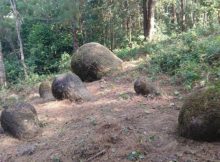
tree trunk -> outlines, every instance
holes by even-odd
[[[17,35],[19,43],[20,51],[20,60],[23,67],[24,75],[25,75],[25,79],[27,79],[28,76],[27,71],[27,67],[24,60],[24,55],[23,48],[22,39],[20,33],[20,26],[21,26],[19,21],[17,18],[16,23],[16,27]]]
[[[75,20],[73,20],[72,23],[72,29],[73,43],[73,52],[75,52],[79,47],[78,37],[77,33],[77,29]]]
[[[129,43],[130,46],[132,39],[132,20],[131,16],[130,5],[128,0],[126,0],[125,2],[125,6],[128,16],[127,14],[126,21],[126,26],[127,36]]]
[[[195,18],[196,13],[194,12],[192,13],[192,17],[193,27],[197,26],[196,25],[196,16]]]
[[[207,22],[207,14],[208,13],[204,12],[203,17],[203,26],[205,26]]]
[[[147,33],[147,23],[148,15],[147,4],[147,0],[143,0],[143,25],[144,33],[145,41],[148,36]]]
[[[155,8],[156,0],[143,0],[143,8],[144,22],[143,20],[144,24],[144,33],[145,39],[148,38],[150,40],[152,40],[154,32],[154,22],[155,16],[154,18],[155,14],[154,12]]]
[[[181,5],[180,3],[181,7],[181,30],[184,31],[185,31],[185,15],[184,11],[185,13],[184,6],[184,0],[180,0]]]
[[[175,4],[172,4],[172,15],[171,22],[172,24],[176,24],[177,20],[176,8]]]
[[[110,28],[111,42],[111,50],[115,49],[114,48],[114,33],[112,20],[111,20],[110,24]]]
[[[28,78],[27,67],[24,60],[24,56],[23,47],[22,40],[20,32],[21,28],[21,21],[19,17],[19,14],[16,7],[16,3],[15,0],[10,0],[11,7],[13,11],[14,17],[15,15],[16,23],[16,30],[19,44],[20,50],[20,61],[23,68],[25,79],[27,79]]]
[[[132,26],[131,21],[131,17],[130,15],[127,19],[127,32],[129,43],[130,44],[131,44],[132,38]]]
[[[6,86],[6,80],[5,69],[3,60],[2,45],[0,40],[0,86],[3,87],[1,86]]]
[[[220,25],[220,8],[218,11],[218,22]]]

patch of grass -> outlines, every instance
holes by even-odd
[[[157,140],[159,138],[155,135],[151,135],[153,136],[149,136],[147,141],[152,142]]]
[[[128,154],[127,159],[131,161],[145,160],[144,159],[144,155],[139,151],[132,151],[132,152]]]
[[[147,42],[145,45],[137,47],[133,49],[123,49],[116,52],[118,56],[124,59],[131,59],[139,57],[143,53],[150,55],[150,61],[146,59],[146,71],[155,77],[159,73],[164,73],[172,76],[174,81],[179,83],[185,85],[185,87],[190,89],[196,84],[201,81],[206,84],[220,79],[220,37],[219,35],[220,31],[220,27],[216,27],[215,30],[207,28],[192,29],[187,32],[171,37],[166,38],[159,42]]]
[[[166,41],[167,42],[162,42],[158,44],[160,50],[155,51],[155,55],[152,55],[151,61],[151,65],[155,68],[162,72],[166,73],[176,78],[189,87],[192,87],[195,82],[199,80],[205,80],[206,83],[214,80],[212,79],[220,79],[218,75],[220,71],[220,63],[219,65],[220,57],[220,35],[212,34],[208,36],[201,35],[200,31],[193,30],[182,34],[177,37],[172,38]],[[214,78],[207,78],[207,75],[212,75]],[[220,30],[218,27],[217,31],[220,32]],[[169,44],[166,43],[169,42]]]
[[[90,123],[94,126],[98,125],[97,124],[97,121],[95,117],[89,117]]]
[[[142,45],[134,48],[130,48],[118,49],[114,50],[114,54],[115,52],[117,56],[123,60],[130,60],[135,59],[141,56],[146,56],[149,52],[149,48],[145,47],[148,45],[144,46]]]
[[[61,162],[60,158],[56,156],[55,155],[52,159],[53,162]]]
[[[127,93],[121,93],[119,96],[119,98],[123,100],[127,100],[131,98],[131,96]]]

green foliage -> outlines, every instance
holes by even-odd
[[[59,71],[64,72],[66,72],[70,70],[71,57],[68,53],[64,52],[61,56],[61,58],[59,62],[59,66],[58,64],[59,68]]]
[[[98,42],[106,46],[112,50],[118,48],[125,48],[130,45],[132,41],[139,42],[139,36],[142,30],[142,26],[140,24],[142,14],[139,9],[141,3],[136,1],[131,0],[127,1],[109,1],[91,0],[86,3],[83,11],[83,16],[86,21],[85,21],[83,29],[86,33],[84,38],[86,42]]]
[[[114,51],[119,57],[125,60],[135,59],[140,56],[146,56],[150,55],[150,62],[151,66],[148,68],[148,72],[155,74],[155,73],[162,72],[171,75],[177,81],[183,83],[188,87],[191,88],[195,82],[195,81],[202,80],[207,83],[220,78],[220,37],[219,35],[220,31],[220,27],[210,28],[204,28],[200,27],[181,34],[176,35],[172,37],[163,37],[162,41],[156,42],[149,42],[142,46],[142,45],[135,48],[127,48]]]
[[[220,36],[217,36],[213,39],[215,40],[209,41],[209,39],[206,43],[206,48],[205,50],[207,54],[205,57],[205,61],[209,63],[210,64],[214,65],[215,63],[218,67],[220,64]]]
[[[199,34],[202,34],[196,30],[193,30],[188,32],[181,35],[153,45],[154,49],[153,53],[151,57],[151,64],[153,69],[158,69],[158,72],[164,72],[173,76],[178,80],[191,87],[195,80],[196,81],[202,79],[208,82],[212,80],[209,77],[207,80],[207,75],[214,75],[214,79],[219,78],[219,71],[220,67],[219,62],[220,51],[219,46],[220,42],[219,36],[214,33],[208,37],[204,36]],[[220,32],[219,27],[214,31]]]
[[[136,161],[143,160],[144,159],[144,155],[139,151],[133,151],[128,155],[127,159],[130,161]]]
[[[21,78],[23,78],[23,72],[22,67],[20,63],[21,62],[18,62],[17,58],[13,56],[11,56],[7,57],[4,61],[6,74],[7,81],[14,84],[19,82],[17,81]]]
[[[119,96],[119,98],[123,100],[127,100],[131,98],[132,97],[128,94],[130,93],[121,93]]]
[[[177,76],[188,85],[192,84],[194,80],[195,81],[201,79],[202,72],[201,65],[198,65],[199,63],[191,61],[186,61],[181,64],[179,68],[177,68],[176,76]]]
[[[114,51],[117,55],[118,57],[124,60],[133,59],[138,57],[138,54],[139,48],[132,48],[134,49],[128,48],[123,48],[125,49],[115,50]]]
[[[70,55],[73,50],[73,42],[79,42],[79,46],[88,42],[98,42],[106,46],[115,52],[121,58],[127,60],[134,59],[151,54],[151,61],[154,71],[164,72],[181,79],[188,84],[196,80],[204,77],[203,71],[212,73],[209,76],[219,76],[219,66],[220,50],[218,33],[215,26],[219,24],[219,20],[218,12],[220,5],[219,0],[207,1],[198,1],[188,0],[184,6],[184,13],[185,21],[181,22],[181,1],[171,0],[165,0],[157,1],[156,5],[155,24],[155,35],[153,39],[156,42],[147,42],[143,40],[143,22],[142,1],[129,0],[123,1],[91,0],[87,1],[75,0],[64,0],[60,1],[48,0],[35,1],[37,0],[29,0],[28,3],[25,1],[16,1],[17,8],[19,12],[19,16],[22,20],[21,33],[22,41],[24,46],[25,62],[28,66],[28,70],[31,80],[37,80],[38,75],[52,74],[61,71],[65,71],[69,69]],[[10,2],[6,1],[0,1],[0,40],[3,45],[3,50],[5,61],[6,73],[9,83],[17,83],[22,80],[24,75],[18,58],[19,49],[15,27],[15,20],[11,14]],[[174,15],[174,8],[177,15]]]
[[[28,60],[30,60],[30,66],[35,64],[34,71],[35,72],[39,74],[46,74],[51,73],[58,72],[59,69],[58,64],[61,57],[61,52],[65,51],[69,53],[72,49],[71,44],[72,39],[71,36],[64,32],[60,32],[63,28],[58,26],[58,27],[53,25],[49,26],[45,24],[37,24],[32,26],[32,29],[28,36],[27,41],[27,46],[30,53]]]
[[[138,44],[134,42],[132,42],[131,46],[133,47],[128,47],[119,49],[115,49],[113,52],[120,58],[124,60],[128,60],[137,59],[139,57],[146,56],[146,54],[151,53],[151,48],[152,47],[148,48],[148,44],[144,46],[143,41],[144,40],[138,40],[140,41],[139,44]]]

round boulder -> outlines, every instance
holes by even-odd
[[[113,53],[108,49],[102,45],[98,43],[87,43],[82,46],[73,54],[71,62],[71,67],[72,71],[76,74],[84,81],[93,81],[101,79],[104,76],[114,71],[121,70],[122,68],[122,62],[124,62],[120,59]]]
[[[89,101],[91,98],[91,96],[89,92],[86,87],[78,76],[73,73],[65,73],[67,74],[62,74],[56,77],[53,82],[52,85],[52,93],[55,98],[59,100],[68,99],[72,101],[78,102],[85,101]]]
[[[51,85],[52,84],[48,81],[45,81],[41,83],[39,87],[39,94],[41,98],[47,99],[52,98]]]
[[[18,104],[11,106],[9,106],[2,111],[1,118],[1,124],[4,131],[19,139],[29,139],[34,137],[38,135],[40,131],[39,121],[37,115],[37,113],[35,109],[31,104],[27,103],[18,103]]]
[[[146,79],[148,78],[143,77],[139,77],[139,78],[135,80],[134,84],[134,88],[135,92],[139,95],[140,94],[144,96],[148,96],[150,94],[155,95],[159,95],[159,94],[153,84],[153,83],[148,80]]]
[[[212,141],[213,140],[220,139],[220,88],[212,87],[208,87],[210,88],[205,88],[197,90],[188,96],[185,100],[181,110],[179,114],[178,123],[178,130],[180,135],[184,137],[193,139],[198,140]]]

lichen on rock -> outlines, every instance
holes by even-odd
[[[220,139],[220,90],[219,86],[215,85],[195,91],[186,98],[181,110],[179,114],[178,123],[179,123],[178,128],[179,133],[181,136],[197,140],[203,140],[210,141],[218,139]]]

